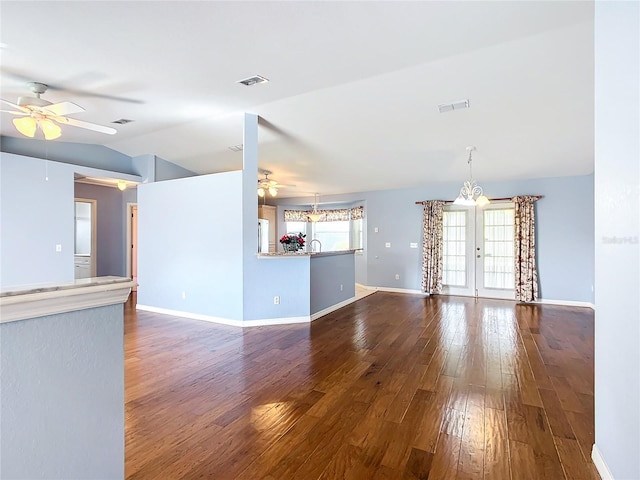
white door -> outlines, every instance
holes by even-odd
[[[511,202],[494,203],[485,207],[469,207],[446,206],[443,221],[444,260],[443,271],[443,293],[453,295],[476,296],[488,298],[514,299],[514,250],[513,246],[514,208]]]

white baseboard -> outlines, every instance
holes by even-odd
[[[243,328],[246,327],[265,326],[291,324],[304,323],[311,323],[311,316],[287,317],[249,320],[245,321],[239,320],[193,313],[137,304],[135,309],[186,318],[204,321]]]
[[[420,290],[386,287],[368,286],[356,283],[357,286],[364,289],[369,290],[386,292],[395,293],[416,294],[424,296],[428,295]]]
[[[356,301],[358,297],[354,296],[346,300],[333,305],[315,313],[311,315],[311,321],[313,321],[332,312],[352,303]]]
[[[571,306],[589,308],[595,311],[595,304],[588,302],[572,301],[566,300],[538,299],[535,303],[562,306]],[[417,294],[425,296],[429,295],[420,290],[385,287],[378,287],[365,285],[356,283],[356,286],[368,290],[381,291],[385,292],[400,293]],[[451,294],[442,294],[446,296]],[[453,295],[456,296],[464,296],[462,295]],[[470,296],[468,297],[472,298],[474,297]]]
[[[377,291],[378,289],[379,288],[361,284],[356,282],[355,284],[357,288],[358,287],[366,290]]]
[[[595,306],[593,303],[576,301],[564,300],[539,299],[538,299],[535,303],[545,304],[549,305],[570,306],[581,307],[586,308],[590,308],[595,311]]]
[[[595,444],[594,444],[592,448],[592,454],[591,456],[595,466],[602,479],[603,480],[614,480],[614,478],[607,466],[599,450]]]

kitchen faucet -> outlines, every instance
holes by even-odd
[[[318,248],[318,252],[321,252],[322,245],[320,241],[317,239],[312,239],[309,243],[309,245],[311,249],[311,251],[315,251],[312,247],[313,243],[316,242],[317,242],[319,246]]]

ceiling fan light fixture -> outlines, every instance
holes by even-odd
[[[268,189],[270,195],[273,197],[276,197],[278,193],[278,189],[272,186]]]
[[[260,186],[259,188],[258,186],[257,192],[258,196],[262,198],[265,196],[265,192],[264,188]]]
[[[59,138],[61,135],[61,128],[57,125],[51,120],[47,119],[42,119],[38,122],[42,131],[46,140],[53,140]]]
[[[35,136],[35,132],[37,127],[37,124],[35,119],[31,117],[25,117],[13,119],[14,126],[15,126],[19,133],[25,136],[32,138]]]

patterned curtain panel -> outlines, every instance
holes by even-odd
[[[356,220],[364,218],[364,208],[363,206],[359,206],[351,209],[351,218],[352,220]]]
[[[445,202],[440,200],[424,201],[423,224],[423,248],[422,271],[422,291],[429,294],[436,294],[441,293],[442,289],[443,267],[443,210]]]
[[[349,209],[318,210],[318,212],[325,215],[318,222],[337,221],[347,221],[351,219],[355,220],[356,219],[364,218],[364,214],[363,207],[362,206]],[[284,218],[285,222],[301,222],[310,221],[307,216],[312,213],[312,210],[284,210]]]
[[[516,301],[525,302],[531,302],[537,300],[538,296],[538,278],[536,262],[535,245],[535,213],[534,204],[538,197],[534,196],[517,196],[512,199],[515,205],[514,253],[515,261],[515,297]]]

